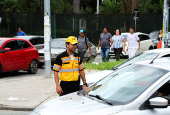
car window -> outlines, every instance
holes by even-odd
[[[168,104],[170,104],[170,81],[169,81],[166,83],[161,87],[157,90],[157,95],[154,96],[158,97],[162,97],[168,100]]]
[[[34,38],[30,40],[31,44],[33,45],[37,45],[38,43],[38,38]]]
[[[21,40],[17,40],[17,48],[19,49],[23,49],[31,47],[32,46],[25,41]]]
[[[90,47],[92,47],[93,46],[91,42],[89,42]]]
[[[8,48],[10,48],[12,50],[10,51],[17,50],[16,41],[10,41],[8,42],[7,42],[3,48],[3,49]]]
[[[65,50],[66,46],[65,43],[67,42],[64,40],[52,40],[51,43],[51,47],[54,48],[62,48],[63,49],[64,48]]]
[[[150,38],[153,39],[157,38],[158,36],[159,31],[154,31],[156,32],[151,32],[149,35]]]
[[[2,40],[0,40],[0,47],[2,45],[4,41]]]
[[[140,40],[141,41],[145,40],[144,39],[142,35],[138,35],[138,36]]]
[[[164,57],[170,57],[170,54],[166,54],[168,55],[161,56]]]
[[[149,40],[150,39],[149,36],[145,35],[141,35],[143,36],[143,40]]]
[[[44,38],[38,38],[38,44],[44,44]]]
[[[150,66],[142,65],[138,64],[134,64],[118,70],[108,75],[96,83],[88,89],[86,90],[89,95],[98,95],[102,98],[110,101],[114,104],[112,105],[123,105],[129,103],[130,103],[134,100],[139,96],[148,88],[155,82],[170,71],[166,70]]]

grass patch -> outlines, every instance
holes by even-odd
[[[85,63],[85,69],[89,69],[98,70],[106,70],[111,69],[111,68],[116,66],[126,60],[124,60],[123,58],[123,60],[112,62],[106,62],[98,63],[98,65],[91,63]]]

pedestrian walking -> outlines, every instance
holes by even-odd
[[[104,62],[109,61],[109,57],[110,45],[112,37],[112,35],[108,32],[108,28],[104,27],[103,29],[103,33],[100,34],[99,44],[98,45],[98,51],[101,43],[101,53],[102,61]]]
[[[157,45],[157,49],[160,49],[162,46],[162,30],[160,30],[158,34],[158,36],[157,40],[159,41]]]
[[[116,61],[119,61],[120,59],[120,53],[121,55],[122,51],[125,51],[125,46],[126,44],[124,36],[122,36],[120,30],[118,29],[116,29],[116,30],[115,34],[116,33],[112,38],[113,45],[114,47],[114,51],[116,59]]]
[[[140,50],[140,40],[138,36],[138,34],[137,36],[134,32],[134,30],[135,29],[131,28],[129,29],[130,33],[127,37],[128,46],[127,49],[129,57],[130,58],[134,56],[137,50]]]
[[[85,78],[84,67],[85,69],[83,62],[77,52],[76,54],[75,51],[76,51],[78,42],[76,37],[72,36],[71,36],[66,39],[66,47],[67,47],[66,51],[58,55],[56,59],[55,63],[53,67],[54,72],[54,76],[56,85],[56,90],[57,92],[60,96],[65,95],[69,93],[71,93],[79,90],[80,80],[79,75],[80,75],[84,84],[83,83],[83,88],[84,90],[87,86],[86,80]],[[59,80],[60,78],[61,82],[59,84]],[[60,76],[58,75],[59,73],[60,71]]]
[[[26,36],[26,34],[22,31],[21,30],[20,26],[18,29],[17,36]]]
[[[90,46],[88,36],[87,38],[84,34],[84,30],[80,30],[79,32],[79,36],[77,37],[78,41],[78,53],[80,57],[83,61],[84,63],[84,56],[88,48],[89,48],[90,54],[91,55],[92,55],[92,51]]]

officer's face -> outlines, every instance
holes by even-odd
[[[67,47],[70,51],[75,52],[77,48],[77,44],[78,43],[74,44],[69,43],[68,45],[67,43]]]

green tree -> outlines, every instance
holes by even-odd
[[[121,3],[119,1],[115,0],[103,0],[101,3],[100,9],[100,13],[113,14],[118,14],[122,13],[121,7]]]
[[[141,0],[139,6],[139,10],[141,14],[162,14],[163,12],[163,0]]]
[[[3,10],[2,8],[3,11],[12,12],[23,12],[24,10],[19,2],[19,0],[5,0],[2,2],[3,6]]]
[[[139,5],[140,1],[143,1],[141,0],[121,0],[121,3],[123,14],[133,14],[134,12],[133,13],[134,10],[139,8]]]

